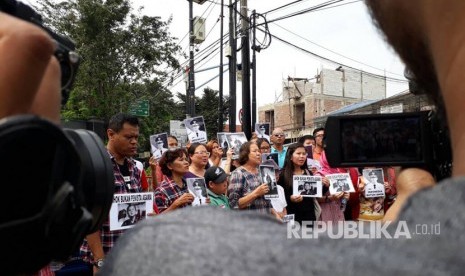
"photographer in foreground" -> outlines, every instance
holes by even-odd
[[[0,218],[0,244],[9,251],[4,255],[0,262],[2,274],[8,275],[35,272],[52,260],[65,260],[77,250],[85,235],[97,231],[101,226],[111,206],[114,188],[114,181],[111,163],[102,141],[95,133],[85,130],[64,129],[59,126],[61,105],[66,103],[79,65],[80,57],[75,51],[75,45],[69,38],[54,32],[42,24],[42,18],[31,7],[14,0],[2,0],[0,4],[0,154],[0,174],[2,178],[3,207],[16,207]],[[23,164],[28,164],[27,173],[24,173]]]

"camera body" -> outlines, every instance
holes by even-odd
[[[85,236],[100,229],[110,210],[114,191],[114,182],[113,167],[109,155],[100,138],[92,131],[64,129],[47,120],[34,115],[23,114],[0,119],[0,175],[2,175],[2,191],[4,198],[0,203],[3,212],[0,216],[0,244],[9,249],[5,257],[1,259],[0,264],[5,275],[36,272],[52,260],[65,260],[77,251]],[[30,7],[14,0],[1,0],[0,7],[1,11],[42,27],[55,39],[58,45],[55,55],[60,63],[62,74],[62,106],[66,103],[79,65],[79,56],[74,52],[75,46],[70,39],[58,34],[43,26],[41,17]]]
[[[440,180],[451,175],[452,157],[448,132],[443,121],[438,118],[434,112],[430,111],[384,114],[354,115],[332,116],[328,117],[325,128],[325,150],[328,162],[333,167],[376,167],[387,166],[418,167],[427,169]]]
[[[0,11],[4,12],[16,17],[34,24],[42,28],[57,42],[57,48],[54,54],[59,62],[61,70],[62,105],[63,106],[65,105],[69,97],[76,75],[80,61],[80,56],[75,51],[75,44],[71,39],[63,35],[54,32],[43,24],[42,16],[37,13],[29,6],[15,0],[2,0],[0,3]]]

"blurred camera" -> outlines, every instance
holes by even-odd
[[[421,112],[385,114],[349,115],[328,117],[325,128],[325,150],[328,162],[333,167],[351,167],[386,166],[417,167],[424,168],[428,170],[439,179],[450,176],[452,167],[452,156],[448,132],[443,121],[438,118],[434,112],[430,111]]]
[[[37,13],[29,6],[15,0],[2,0],[0,3],[0,11],[4,12],[34,24],[44,29],[57,43],[57,48],[54,55],[58,59],[61,69],[62,107],[66,104],[70,94],[80,62],[80,56],[75,51],[75,44],[71,39],[63,35],[54,32],[43,24],[42,16]]]
[[[53,123],[34,115],[18,115],[0,119],[0,175],[2,175],[2,192],[4,196],[0,206],[4,211],[0,217],[0,243],[8,249],[8,253],[0,262],[4,275],[35,272],[52,260],[65,260],[78,249],[85,236],[98,230],[107,217],[113,199],[114,187],[113,167],[107,151],[99,137],[93,132],[86,130],[63,129]],[[79,57],[75,52],[75,45],[70,39],[55,33],[42,25],[42,18],[30,7],[14,0],[0,0],[0,11],[4,12],[42,27],[57,41],[58,47],[55,54],[60,63],[62,72],[62,105],[66,104],[79,64]]]

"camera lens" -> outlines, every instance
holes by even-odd
[[[114,186],[114,178],[112,165],[108,153],[99,137],[94,132],[86,130],[80,130],[64,129],[65,133],[71,138],[82,161],[82,167],[83,175],[81,183],[83,195],[81,195],[84,199],[86,208],[92,215],[93,219],[91,228],[89,233],[97,231],[100,227],[103,221],[109,212],[113,198]]]

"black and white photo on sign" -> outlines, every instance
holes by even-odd
[[[381,167],[377,169],[364,169],[362,172],[363,177],[365,181],[364,195],[366,198],[383,197],[385,196],[384,177],[383,171]]]
[[[289,215],[285,215],[282,219],[283,223],[294,224],[295,220],[295,215],[293,214],[287,214]]]
[[[110,230],[121,230],[131,228],[137,223],[142,220],[146,218],[148,214],[153,213],[153,193],[129,193],[127,194],[115,194],[113,197],[113,203],[112,203],[109,215]]]
[[[160,134],[155,134],[150,136],[151,151],[153,156],[157,159],[161,158],[162,156],[168,149],[167,133],[158,133]]]
[[[196,117],[188,118],[183,121],[185,125],[189,141],[192,143],[207,143],[207,138],[206,127],[205,125],[203,116],[200,116]]]
[[[240,147],[245,143],[247,142],[247,139],[244,133],[245,132],[238,132],[234,133],[225,133],[230,149],[231,147],[234,151],[232,159],[237,159],[239,156]]]
[[[311,169],[316,168],[317,170],[321,170],[322,168],[322,167],[319,161],[314,159],[308,158],[307,159],[307,165],[310,170],[313,170]]]
[[[267,198],[277,198],[278,196],[278,191],[276,178],[274,168],[274,166],[264,165],[260,165],[259,168],[261,180],[262,183],[266,183],[268,185],[269,189],[268,193],[263,197]]]
[[[255,132],[257,136],[257,138],[264,138],[268,140],[269,143],[270,141],[270,130],[269,132],[270,127],[270,123],[256,123],[255,126]]]
[[[228,149],[229,149],[229,145],[227,140],[225,132],[218,132],[217,135],[217,140],[219,145],[223,150],[223,157],[226,157]]]
[[[301,195],[304,197],[322,197],[322,178],[321,176],[299,175],[294,175],[293,178],[293,195]]]
[[[261,159],[262,157],[262,162],[265,162],[267,160],[273,160],[277,165],[278,163],[278,153],[276,152],[274,153],[262,153]]]
[[[349,174],[347,173],[342,173],[338,174],[332,174],[326,175],[326,176],[330,182],[330,185],[329,190],[330,194],[336,194],[342,192],[347,192],[351,193],[356,191],[355,190]]]
[[[194,201],[192,202],[192,206],[208,205],[207,204],[207,200],[206,200],[208,196],[206,187],[205,180],[204,178],[188,178],[186,180],[188,187],[189,192],[193,195],[194,195]]]

